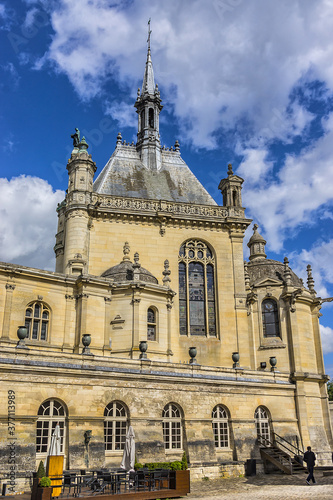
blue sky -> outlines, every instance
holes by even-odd
[[[99,173],[114,150],[118,130],[128,142],[136,139],[136,114],[133,106],[137,89],[141,85],[146,55],[147,19],[152,18],[152,53],[155,75],[164,105],[160,127],[162,143],[171,147],[177,138],[181,145],[181,155],[218,204],[223,203],[217,187],[230,161],[236,173],[244,178],[243,201],[248,216],[259,224],[261,234],[266,238],[268,257],[282,261],[286,254],[293,270],[306,281],[306,264],[312,265],[317,293],[323,298],[333,296],[333,182],[333,42],[331,34],[333,22],[333,3],[328,0],[250,0],[181,0],[113,0],[46,0],[0,0],[0,92],[1,100],[0,123],[0,210],[2,226],[0,237],[0,260],[36,267],[54,269],[53,245],[56,228],[55,205],[63,199],[67,183],[66,163],[72,148],[70,136],[77,126],[85,136]],[[321,328],[327,373],[333,376],[333,302],[322,307]]]

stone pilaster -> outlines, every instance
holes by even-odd
[[[9,339],[10,335],[10,324],[11,316],[12,304],[13,294],[16,284],[7,282],[5,286],[6,290],[5,307],[4,311],[3,324],[1,339]]]

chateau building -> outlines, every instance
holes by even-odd
[[[15,472],[18,478],[25,471],[33,471],[40,460],[46,458],[54,426],[59,422],[66,468],[119,467],[127,428],[132,425],[136,435],[136,454],[138,462],[178,460],[185,450],[192,472],[232,469],[242,473],[246,459],[260,458],[259,443],[272,441],[278,436],[301,448],[311,445],[317,454],[319,464],[331,463],[333,444],[318,317],[322,301],[316,294],[310,266],[306,287],[291,269],[287,258],[279,262],[266,258],[264,240],[256,226],[249,242],[250,256],[244,263],[243,248],[244,232],[250,224],[242,204],[243,179],[233,173],[231,164],[220,183],[221,205],[217,205],[182,159],[178,140],[172,148],[160,147],[159,116],[162,109],[160,91],[155,83],[149,46],[143,81],[135,103],[138,119],[137,143],[127,144],[118,133],[115,151],[95,181],[96,166],[79,131],[73,135],[74,147],[67,165],[69,180],[65,199],[58,207],[58,229],[55,242],[56,270],[52,272],[0,262],[0,376],[1,380],[0,463],[2,477],[9,473],[9,458],[15,456]]]

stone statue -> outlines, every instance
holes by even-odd
[[[73,140],[73,145],[74,147],[78,147],[80,142],[80,132],[78,128],[75,128],[75,133],[71,135],[71,137]]]

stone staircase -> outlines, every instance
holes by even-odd
[[[263,461],[265,471],[268,472],[269,468],[268,463],[272,464],[280,470],[289,475],[307,472],[307,469],[299,461],[294,458],[294,455],[303,455],[302,451],[274,432],[274,443],[260,435],[259,434],[258,439],[261,446],[260,451],[261,457]],[[281,448],[285,448],[285,451]]]
[[[299,462],[292,457],[286,452],[280,449],[276,445],[271,447],[266,447],[260,448],[261,457],[264,463],[264,468],[267,469],[266,463],[269,462],[273,464],[285,473],[290,475],[299,473],[306,472],[306,468],[302,466]]]

